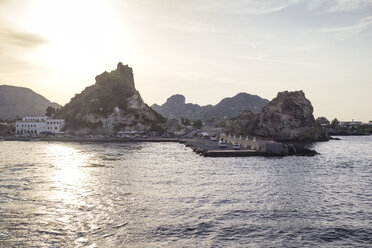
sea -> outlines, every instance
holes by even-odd
[[[294,156],[278,158],[252,157],[234,158],[206,158],[193,153],[191,149],[177,143],[72,143],[33,141],[28,142],[0,141],[0,247],[372,247],[372,136],[349,137],[311,144],[310,148],[321,153],[313,157]]]

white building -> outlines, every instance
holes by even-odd
[[[340,122],[340,126],[345,127],[360,126],[364,124],[360,121],[356,121],[352,120],[353,121],[342,121]]]
[[[16,133],[20,135],[38,135],[41,133],[53,133],[55,134],[62,133],[61,130],[63,128],[64,124],[64,120],[62,119],[54,119],[47,117],[24,117],[23,116],[22,121],[16,121]]]

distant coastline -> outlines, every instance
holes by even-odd
[[[71,137],[44,137],[40,138],[24,137],[17,137],[11,136],[2,138],[6,141],[40,141],[65,142],[84,142],[103,143],[107,143],[114,142],[118,143],[135,142],[179,142],[179,138],[165,138],[161,137],[135,138],[126,138],[128,139],[109,137],[111,138],[93,138]]]
[[[228,146],[228,149],[219,149],[217,142],[212,141],[197,137],[180,138],[178,137],[148,137],[144,138],[142,137],[124,138],[106,137],[100,138],[92,137],[44,137],[40,138],[32,137],[20,137],[10,136],[3,138],[3,141],[12,141],[35,142],[63,142],[70,143],[68,142],[85,143],[147,143],[145,142],[158,143],[170,142],[183,144],[187,147],[190,147],[195,153],[205,157],[247,157],[254,156],[273,157],[296,156],[313,156],[319,154],[314,150],[308,149],[301,146],[294,146],[285,152],[278,152],[278,153],[266,151],[258,150],[243,149],[235,150]]]

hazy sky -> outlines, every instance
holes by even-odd
[[[223,98],[243,92],[259,95],[270,100],[280,91],[302,89],[313,104],[316,116],[336,117],[340,120],[353,119],[367,121],[372,120],[372,0],[169,0],[44,0],[0,0],[0,83],[28,87],[53,101],[63,104],[67,103],[74,95],[93,83],[97,74],[115,69],[119,60],[133,68],[136,86],[147,104],[164,103],[169,96],[177,93],[184,94],[188,102],[203,104],[214,104]]]

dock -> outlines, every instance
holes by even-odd
[[[314,150],[302,147],[295,147],[287,148],[281,152],[269,152],[265,150],[252,149],[248,149],[244,147],[238,150],[234,150],[232,144],[228,143],[226,148],[218,148],[218,141],[213,141],[209,139],[195,137],[193,138],[180,140],[180,142],[191,148],[194,152],[202,156],[207,157],[250,157],[254,156],[269,157],[274,157],[297,156],[313,156],[319,153]]]

